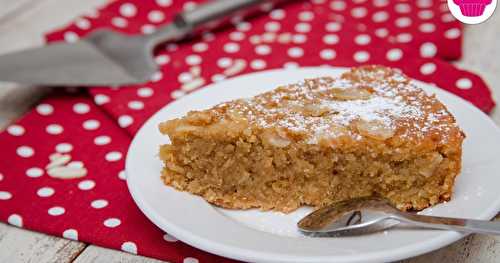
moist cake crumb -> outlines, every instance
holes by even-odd
[[[305,80],[298,83],[279,87],[274,90],[249,98],[222,103],[207,110],[189,112],[184,118],[171,120],[160,124],[160,131],[171,139],[171,144],[161,146],[160,157],[165,166],[161,176],[167,185],[202,196],[211,203],[228,208],[255,208],[290,212],[304,204],[319,207],[349,198],[378,194],[385,197],[402,210],[414,209],[419,210],[450,198],[455,178],[461,167],[461,147],[464,136],[446,107],[433,95],[428,95],[414,84],[400,71],[379,66],[365,66],[351,69],[338,78],[325,77]]]

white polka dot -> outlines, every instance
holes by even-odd
[[[433,4],[433,0],[417,0],[416,3],[417,1],[417,6],[421,8],[428,8],[432,6]]]
[[[73,43],[77,41],[78,41],[79,37],[75,32],[69,31],[64,33],[64,40],[69,43]]]
[[[289,51],[287,52],[290,57],[295,58],[302,57],[304,52],[303,53],[303,49],[298,47],[293,47],[287,50]]]
[[[8,200],[12,198],[12,194],[10,192],[4,191],[0,191],[0,200]]]
[[[9,224],[14,225],[12,226],[22,227],[23,225],[23,219],[20,215],[16,214],[13,214],[9,216],[7,220]]]
[[[50,207],[52,208],[48,209],[48,214],[52,216],[57,216],[61,215],[65,213],[65,209],[64,208],[59,206],[54,206],[56,207]]]
[[[294,34],[292,37],[292,42],[296,44],[301,44],[306,42],[307,40],[307,39],[306,35],[302,34]]]
[[[119,226],[121,224],[121,220],[117,218],[109,218],[107,219],[102,223],[107,227],[112,228]]]
[[[7,129],[7,131],[10,135],[15,136],[22,136],[25,132],[25,128],[19,125],[13,124],[15,125],[10,125]]]
[[[299,64],[295,62],[286,62],[283,66],[284,68],[289,69],[294,69],[299,68]]]
[[[403,55],[403,53],[401,49],[397,48],[393,48],[388,51],[386,55],[387,60],[392,61],[397,61],[401,59]]]
[[[128,23],[127,20],[122,17],[113,17],[111,20],[111,24],[119,28],[123,28],[127,27]]]
[[[52,196],[55,192],[55,190],[53,188],[49,187],[42,187],[37,190],[37,195],[40,197],[48,197]]]
[[[172,94],[170,94],[173,99],[177,99],[186,95],[186,92],[185,92],[181,90],[174,90],[174,91],[170,93]]]
[[[90,108],[88,104],[84,103],[76,103],[73,107],[73,111],[78,114],[85,114],[89,112],[90,110]]]
[[[134,101],[131,101],[127,104],[128,108],[132,109],[133,110],[140,110],[144,108],[144,103],[140,101],[132,100]]]
[[[375,34],[377,37],[384,38],[388,36],[389,32],[387,28],[379,28],[375,30]]]
[[[156,2],[159,6],[166,7],[172,5],[172,0],[156,0]]]
[[[399,3],[397,4],[396,4],[394,8],[397,13],[407,13],[411,12],[411,6],[409,4],[405,3]]]
[[[49,104],[41,104],[36,107],[36,111],[41,115],[47,116],[48,115],[52,114],[54,110],[53,106],[52,106]]]
[[[284,10],[280,9],[276,9],[272,11],[271,11],[269,15],[272,19],[279,20],[283,19],[285,17],[285,13]]]
[[[178,79],[179,82],[184,83],[190,82],[193,78],[193,75],[189,72],[183,72],[179,74]]]
[[[154,92],[151,88],[147,87],[142,87],[137,90],[137,94],[139,97],[143,97],[143,98],[152,96]]]
[[[202,34],[202,40],[207,42],[212,41],[215,39],[215,35],[213,33],[209,32],[206,32]]]
[[[423,20],[427,20],[433,18],[434,16],[434,14],[432,10],[422,10],[418,12],[418,17]]]
[[[351,10],[351,16],[355,18],[360,18],[365,17],[367,13],[367,9],[364,7],[356,7]]]
[[[326,24],[325,29],[326,31],[331,32],[336,32],[340,31],[342,27],[340,23],[336,22],[330,22]]]
[[[26,174],[29,178],[30,177],[34,178],[42,176],[44,172],[43,171],[43,170],[37,167],[33,167],[26,170]]]
[[[435,56],[437,52],[437,48],[436,45],[430,42],[425,42],[427,43],[423,43],[420,48],[420,55],[425,58],[433,57]]]
[[[245,34],[241,32],[237,31],[235,31],[229,34],[229,39],[230,39],[234,41],[240,41],[244,39],[245,38]],[[193,45],[193,49],[195,48]]]
[[[385,11],[378,11],[372,15],[372,20],[377,23],[379,23],[387,21],[389,17],[389,14]]]
[[[156,82],[160,81],[163,77],[163,73],[159,71],[156,72],[152,74],[154,75],[151,76],[151,80],[152,82]]]
[[[232,65],[233,64],[232,59],[225,57],[223,57],[219,59],[218,58],[217,65],[222,68],[226,68]]]
[[[252,69],[259,70],[264,69],[266,66],[266,62],[263,60],[259,59],[256,59],[251,61],[250,66]]]
[[[424,23],[419,26],[419,30],[424,33],[431,33],[435,31],[436,30],[436,26],[432,23]]]
[[[323,49],[320,53],[320,57],[325,60],[330,60],[335,58],[336,56],[336,52],[334,50],[330,49]]]
[[[73,229],[69,229],[65,230],[62,234],[63,238],[69,239],[77,241],[78,239],[78,234],[77,230]]]
[[[259,55],[267,55],[271,53],[271,48],[267,45],[259,45],[255,47],[255,52]]]
[[[89,29],[91,25],[90,24],[89,20],[85,18],[79,18],[75,21],[75,25],[79,28],[83,30],[85,30]]]
[[[296,24],[295,29],[298,32],[302,33],[306,33],[311,31],[311,25],[309,23],[305,23],[304,22]]]
[[[72,161],[68,163],[67,166],[69,167],[76,168],[81,169],[79,168],[84,168],[84,166],[83,162],[79,161]]]
[[[1,172],[0,174],[0,180],[1,182],[4,178],[4,176]]]
[[[280,23],[273,21],[269,22],[264,25],[265,30],[269,32],[275,32],[279,31],[281,27]]]
[[[191,257],[186,257],[185,259],[184,257],[183,263],[199,263],[199,260],[195,258]]]
[[[226,44],[225,43],[224,48],[223,46],[225,52],[230,53],[234,53],[238,52],[240,48],[238,44],[233,42],[231,42]]]
[[[168,242],[175,242],[179,240],[173,236],[166,233],[163,235],[163,239]]]
[[[168,55],[164,54],[163,55],[159,55],[155,57],[155,62],[159,65],[164,65],[170,62],[170,57]]]
[[[122,157],[122,153],[121,153],[117,151],[112,151],[108,153],[107,153],[105,157],[106,160],[110,162],[112,162],[119,161]]]
[[[96,209],[101,209],[107,206],[108,205],[108,201],[103,199],[97,199],[99,200],[95,200],[91,202],[91,207],[95,208]]]
[[[314,13],[310,11],[303,11],[299,13],[298,18],[299,20],[304,21],[312,21],[314,18]]]
[[[154,32],[155,32],[156,29],[154,25],[148,24],[144,24],[141,28],[141,32],[145,34],[150,34]]]
[[[373,0],[373,5],[377,7],[383,7],[388,5],[389,4],[389,0]]]
[[[130,115],[120,115],[118,119],[118,123],[121,128],[125,128],[133,124],[134,120]]]
[[[212,81],[214,82],[218,82],[223,80],[227,77],[225,75],[221,74],[214,74],[211,78]]]
[[[370,56],[370,54],[368,52],[364,51],[357,51],[354,55],[354,57],[353,57],[356,62],[363,63],[369,60]]]
[[[395,24],[397,27],[404,28],[410,26],[412,23],[411,19],[408,17],[401,17],[395,20]]]
[[[72,144],[68,143],[60,143],[56,145],[55,150],[59,153],[66,153],[71,152],[73,148]]]
[[[198,52],[203,52],[207,50],[208,49],[208,45],[205,43],[197,43],[195,44],[194,44],[192,48],[193,48],[193,51]]]
[[[247,22],[241,22],[236,25],[237,30],[242,31],[247,31],[251,29],[251,24]]]
[[[32,147],[27,146],[23,145],[24,146],[21,146],[16,149],[16,153],[21,157],[26,158],[28,158],[34,155],[34,151]]]
[[[327,34],[323,36],[323,41],[325,44],[334,45],[332,44],[337,44],[339,41],[339,37],[337,35],[333,34]]]
[[[342,11],[346,9],[346,3],[342,0],[335,0],[330,3],[330,8],[335,11]]]
[[[456,81],[456,86],[460,89],[468,89],[472,88],[473,83],[472,82],[470,79],[466,78],[461,78]]]
[[[434,73],[435,72],[437,67],[436,66],[434,63],[428,62],[430,63],[426,63],[421,66],[420,69],[421,74],[425,75],[429,75]]]
[[[131,3],[125,3],[121,5],[119,11],[122,16],[128,17],[132,17],[136,15],[137,13],[137,9],[135,5]]]
[[[355,43],[359,45],[366,45],[370,43],[371,41],[371,39],[369,35],[365,34],[359,34],[361,35],[357,35],[354,40],[355,40]]]
[[[407,43],[411,42],[413,38],[411,34],[409,33],[401,33],[396,36],[396,41],[400,43]]]
[[[461,33],[461,31],[460,30],[456,28],[451,28],[453,29],[450,29],[446,31],[445,32],[444,36],[449,39],[455,39],[459,37],[460,37]]]
[[[64,130],[62,126],[58,124],[51,124],[47,126],[46,127],[46,131],[48,134],[55,135],[61,134],[63,131]]]
[[[163,21],[165,18],[165,16],[163,12],[159,10],[153,10],[149,12],[147,18],[148,16],[148,20],[154,23],[158,23]]]
[[[137,247],[135,243],[134,242],[126,241],[128,242],[124,242],[121,246],[121,250],[129,253],[136,254],[137,254]]]
[[[192,66],[197,65],[198,65],[202,62],[202,58],[200,56],[196,55],[190,55],[186,57],[186,62],[187,64]]]
[[[102,105],[109,102],[110,100],[110,99],[107,95],[101,94],[96,94],[94,97],[94,102],[98,105]]]
[[[186,11],[190,11],[195,9],[197,4],[195,2],[187,1],[189,2],[185,2],[183,6],[183,9]]]
[[[456,20],[451,13],[446,13],[441,16],[441,20],[446,23],[452,22]]]
[[[80,190],[84,190],[84,191],[93,189],[95,186],[96,185],[94,181],[92,180],[84,180],[78,183],[78,187]]]
[[[96,120],[92,119],[84,121],[82,125],[85,130],[95,130],[99,128],[100,126],[100,122]]]
[[[124,172],[123,170],[119,172],[118,175],[119,179],[124,180],[126,180],[126,175],[125,170]]]

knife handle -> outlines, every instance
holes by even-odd
[[[283,1],[277,0],[212,0],[205,3],[197,5],[194,9],[185,11],[176,15],[173,22],[175,29],[168,25],[160,28],[154,33],[154,44],[157,44],[167,40],[178,40],[185,37],[189,34],[194,34],[204,30],[214,28],[228,21],[231,17],[240,15],[245,16],[256,11],[261,4],[269,3],[271,4]],[[176,39],[172,39],[172,30],[176,30]]]

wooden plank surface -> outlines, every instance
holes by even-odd
[[[43,44],[43,33],[66,23],[78,15],[88,11],[92,8],[103,4],[107,0],[0,0],[0,53]],[[0,223],[0,262],[76,262],[80,263],[97,262],[142,262],[155,263],[161,261],[94,246],[20,229]],[[500,50],[498,46],[500,42],[500,16],[498,12],[488,21],[480,25],[466,27],[464,47],[464,58],[455,64],[460,67],[480,74],[490,86],[497,102],[500,98]],[[403,261],[409,263],[438,262],[442,263],[463,262],[498,262],[498,256],[500,252],[500,237],[472,235],[449,246],[427,254]],[[0,129],[28,110],[47,90],[36,87],[19,86],[14,84],[0,83]],[[496,124],[500,125],[500,111],[496,111],[491,115]]]

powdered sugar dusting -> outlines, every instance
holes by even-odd
[[[401,72],[381,67],[372,66],[355,69],[336,79],[327,77],[307,80],[271,91],[252,98],[239,100],[217,106],[241,115],[251,123],[262,129],[273,128],[285,131],[289,133],[302,135],[306,142],[314,144],[323,138],[334,139],[341,136],[346,136],[354,140],[360,140],[367,136],[386,140],[396,134],[403,137],[422,138],[428,133],[439,131],[447,131],[456,126],[452,117],[440,102],[414,85]]]

